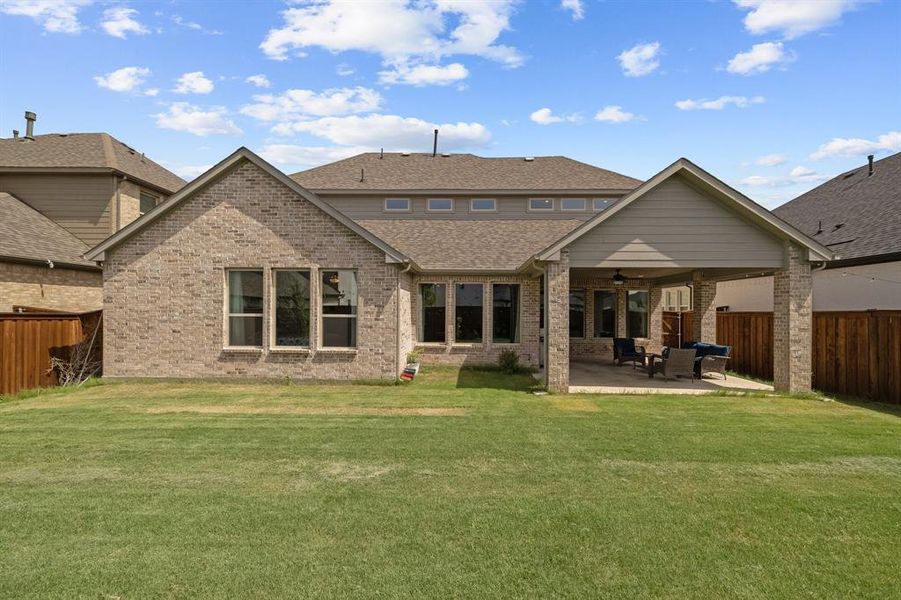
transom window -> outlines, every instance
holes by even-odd
[[[227,274],[228,278],[228,345],[235,347],[262,347],[264,290],[262,270],[229,270]]]
[[[497,343],[518,343],[519,300],[520,286],[516,284],[493,284],[492,289],[492,342]]]
[[[553,198],[529,198],[529,211],[552,211],[554,208],[554,202]]]
[[[594,316],[594,337],[612,338],[615,337],[616,323],[616,292],[608,290],[596,290],[594,294],[593,312]]]
[[[321,287],[322,347],[330,347],[349,348],[356,347],[357,341],[357,311],[358,293],[356,272],[352,270],[322,270]]]
[[[387,212],[410,212],[410,198],[386,198],[384,202],[384,210]]]
[[[427,209],[432,212],[452,212],[454,208],[453,199],[447,198],[429,198],[427,201]]]
[[[634,338],[648,338],[648,317],[649,295],[648,291],[642,290],[629,290],[627,298],[627,336]]]
[[[612,200],[604,198],[593,198],[593,210],[599,212],[607,209],[613,202]]]
[[[310,347],[310,271],[286,270],[273,271],[275,291],[275,347]]]
[[[496,200],[492,198],[473,198],[471,201],[471,212],[485,212],[496,211]]]
[[[569,295],[569,334],[571,338],[581,338],[585,337],[585,290],[582,289],[578,290],[570,290]]]
[[[421,317],[419,342],[438,342],[442,343],[446,341],[446,284],[441,284],[428,283],[420,285]]]
[[[457,283],[455,287],[455,342],[481,343],[483,337],[483,285],[479,283]]]
[[[561,200],[561,210],[566,211],[582,211],[586,210],[586,199],[582,198],[565,198]]]
[[[151,211],[156,205],[157,197],[147,193],[141,191],[139,201],[139,211],[140,217],[147,213]]]

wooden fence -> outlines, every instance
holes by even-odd
[[[88,335],[92,335],[101,315],[100,311],[82,314],[60,313],[0,313],[0,394],[13,394],[25,389],[53,386],[57,383],[56,374],[50,370],[50,360],[52,356],[64,357]],[[103,345],[99,331],[94,343],[97,350]]]
[[[885,402],[901,403],[901,311],[857,311],[827,312],[814,312],[813,319],[812,348],[813,383],[817,390]],[[766,379],[773,379],[773,314],[768,312],[718,312],[717,317],[717,343],[733,346],[728,369]],[[692,340],[692,313],[664,312],[664,345],[675,346]]]

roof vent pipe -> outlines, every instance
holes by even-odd
[[[19,137],[19,130],[14,129],[13,131],[12,129],[13,139],[18,139]]]
[[[436,129],[434,131],[433,146],[433,150],[432,157],[435,157],[437,154],[438,134],[440,130]]]
[[[26,121],[26,129],[25,138],[33,140],[34,138],[34,123],[36,120],[36,114],[30,111],[26,111],[24,116]]]
[[[379,158],[380,160],[383,159],[384,152],[384,148],[381,148],[380,151]]]
[[[875,155],[872,154],[868,155],[868,164],[869,168],[868,175],[869,176],[873,175],[874,171],[874,156]]]

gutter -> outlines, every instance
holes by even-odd
[[[102,269],[98,266],[58,261],[54,261],[50,259],[39,259],[23,257],[7,256],[0,255],[0,262],[6,262],[18,264],[23,264],[33,266],[46,266],[49,268],[61,268],[75,270],[79,270],[95,272],[102,272]]]
[[[412,269],[413,265],[412,261],[405,261],[405,267],[397,272],[396,307],[396,345],[395,378],[398,378],[401,371],[401,339],[400,335],[401,325],[400,303],[401,283],[401,275],[407,273]]]

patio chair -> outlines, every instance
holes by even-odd
[[[678,377],[690,377],[693,381],[695,377],[695,371],[694,367],[696,352],[694,349],[684,349],[668,348],[665,354],[664,358],[657,360],[653,366],[652,376],[658,373],[662,374],[667,379]]]
[[[614,338],[613,345],[614,363],[621,366],[626,362],[632,362],[634,370],[636,362],[643,364],[645,360],[645,349],[642,345],[636,347],[634,338]]]
[[[683,347],[696,350],[695,367],[695,375],[700,379],[707,373],[717,373],[722,375],[724,380],[727,379],[725,371],[727,362],[731,354],[731,346],[722,345],[697,342],[690,342]]]

